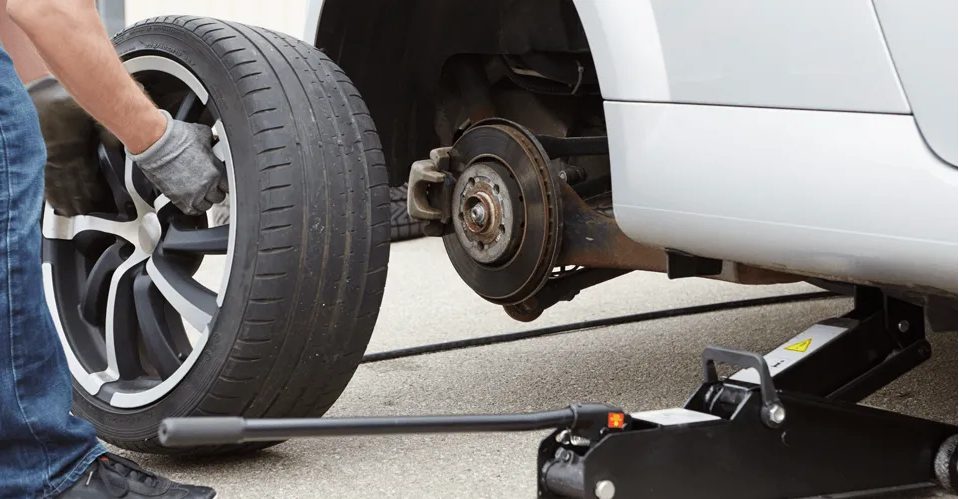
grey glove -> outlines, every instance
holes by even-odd
[[[139,154],[127,153],[148,179],[182,211],[189,215],[202,214],[214,204],[223,201],[228,190],[227,180],[221,173],[218,167],[221,161],[213,154],[212,147],[213,137],[211,129],[204,125],[183,122],[175,120],[165,111],[160,111],[167,117],[167,127],[160,139],[145,151]]]
[[[108,187],[100,173],[96,147],[98,140],[117,142],[91,118],[74,100],[55,78],[46,77],[28,85],[28,91],[36,107],[47,150],[47,161],[44,172],[45,178],[45,198],[58,214],[68,216],[115,209]]]

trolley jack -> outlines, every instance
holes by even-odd
[[[856,404],[930,357],[932,349],[926,340],[922,308],[888,296],[873,288],[858,288],[851,313],[818,323],[765,356],[713,347],[703,352],[704,381],[682,408],[632,413],[603,404],[576,404],[560,410],[521,414],[309,419],[175,418],[165,420],[158,431],[161,443],[172,446],[212,445],[318,436],[372,434],[554,430],[539,446],[537,465],[540,498],[801,497],[829,495],[856,496],[939,486],[956,491],[956,427]],[[717,373],[717,363],[742,368],[723,380]]]

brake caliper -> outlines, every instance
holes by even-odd
[[[429,236],[442,236],[451,217],[451,193],[456,181],[449,171],[450,156],[449,158],[450,147],[432,149],[429,159],[421,160],[414,162],[411,168],[408,185],[408,211],[411,218],[429,222],[424,229],[424,233]]]

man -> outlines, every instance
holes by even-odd
[[[5,13],[29,37],[46,66],[60,80],[44,79],[30,87],[46,133],[50,156],[47,160],[37,113],[6,52],[0,46],[0,497],[129,498],[210,498],[216,494],[209,488],[178,484],[141,469],[138,465],[108,453],[101,447],[90,424],[70,415],[72,388],[65,359],[46,307],[41,283],[39,222],[45,162],[59,184],[53,207],[66,214],[81,213],[98,203],[96,188],[81,184],[97,167],[81,152],[93,129],[92,120],[76,106],[76,102],[122,142],[144,173],[180,210],[197,215],[225,197],[225,187],[211,149],[210,129],[176,121],[155,106],[123,68],[98,17],[93,0],[0,0],[0,18]],[[25,79],[35,79],[43,68],[19,42],[12,42],[18,34],[7,19],[0,19],[0,34],[7,44],[20,47],[15,56]],[[62,188],[69,178],[79,179],[76,190]]]

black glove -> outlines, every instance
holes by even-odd
[[[114,209],[110,192],[100,172],[96,148],[104,131],[95,122],[74,100],[55,78],[47,77],[29,85],[28,90],[37,110],[47,150],[47,161],[45,169],[45,198],[60,215],[70,216]]]

